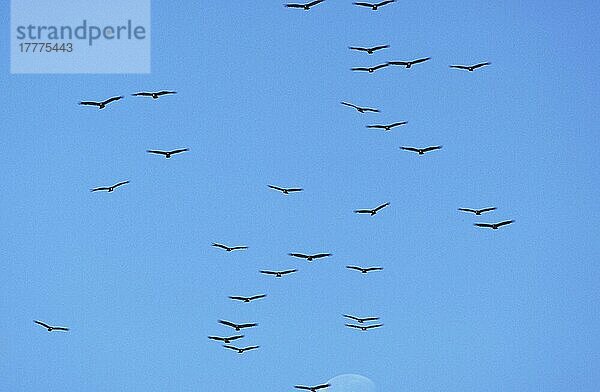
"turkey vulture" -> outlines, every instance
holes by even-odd
[[[489,62],[482,62],[484,63],[480,63],[473,65],[469,66],[461,65],[451,65],[448,67],[458,69],[467,70],[470,72],[474,71],[476,69],[486,66],[491,65],[491,63]]]
[[[232,342],[231,341],[239,339],[244,337],[244,335],[233,335],[235,336],[226,337],[212,336],[208,336],[208,338],[212,340],[221,341],[228,344]]]
[[[389,201],[379,206],[374,209],[364,209],[354,210],[355,213],[362,214],[369,214],[372,216],[376,214],[377,214],[378,211],[390,205]]]
[[[240,331],[241,329],[253,327],[257,326],[259,324],[255,323],[237,324],[224,320],[218,320],[219,323],[230,327],[235,329],[236,331]]]
[[[160,96],[165,95],[176,94],[176,91],[168,91],[162,90],[164,91],[154,92],[139,92],[131,95],[134,96],[140,96],[151,97],[154,99],[158,99]]]
[[[420,63],[427,61],[431,59],[431,57],[425,57],[427,58],[423,58],[410,61],[392,61],[388,62],[388,64],[393,65],[405,66],[407,69],[412,67],[412,65]]]
[[[272,185],[268,185],[269,188],[279,191],[286,195],[292,192],[299,192],[304,190],[301,188],[283,188],[276,186]]]
[[[309,3],[303,4],[289,3],[291,4],[285,4],[285,7],[290,8],[298,8],[306,10],[308,10],[312,7],[326,0],[316,0]]]
[[[287,255],[294,257],[306,259],[307,261],[311,262],[316,259],[327,257],[333,255],[329,253],[322,253],[313,255],[309,255],[298,253],[290,253]]]
[[[367,52],[368,54],[372,54],[376,51],[383,49],[389,48],[391,46],[389,45],[381,45],[379,46],[371,47],[367,48],[363,47],[349,47],[349,49],[359,51]]]
[[[266,295],[265,294],[261,294],[259,295],[255,295],[250,297],[236,296],[229,296],[230,299],[235,300],[241,301],[247,303],[248,303],[254,300],[259,299],[266,297]]]
[[[514,222],[514,220],[506,220],[508,221],[504,221],[497,223],[489,224],[491,223],[475,223],[474,225],[478,227],[486,228],[490,228],[494,230],[496,230],[501,227],[507,225],[508,225]]]
[[[458,208],[459,211],[473,213],[476,215],[480,215],[483,213],[495,210],[498,209],[495,207],[491,207],[487,208],[479,209],[461,208]]]
[[[342,100],[341,104],[347,106],[351,107],[355,109],[360,113],[371,112],[381,112],[377,109],[373,109],[371,108],[361,107],[357,106],[351,103],[343,102]]]
[[[360,318],[355,316],[349,315],[344,314],[343,317],[348,318],[354,320],[360,324],[367,322],[379,320],[379,317],[372,317]]]
[[[244,352],[259,348],[259,346],[252,346],[241,348],[229,345],[223,345],[223,347],[237,351],[240,354],[244,353]]]
[[[395,2],[395,0],[387,0],[382,2],[376,3],[356,2],[353,3],[353,4],[358,6],[362,6],[371,8],[372,10],[376,10],[380,7],[388,4],[391,3]]]
[[[273,275],[278,278],[280,278],[284,275],[286,275],[292,273],[297,272],[297,269],[292,269],[290,270],[278,271],[260,270],[260,273],[269,275]]]
[[[293,387],[297,389],[306,390],[311,392],[315,392],[318,390],[327,388],[331,386],[331,384],[321,384],[323,385],[311,386],[307,386],[297,385]]]
[[[98,110],[103,109],[107,106],[106,105],[114,101],[121,100],[119,99],[125,98],[122,96],[117,96],[105,100],[100,102],[92,101],[82,101],[78,104],[82,105],[93,106],[98,106]]]
[[[114,185],[106,187],[99,187],[91,189],[91,192],[102,191],[113,192],[115,188],[129,183],[129,181],[123,181]]]
[[[34,324],[35,323],[47,329],[47,331],[51,332],[52,331],[69,331],[69,328],[63,327],[61,327],[51,326],[45,323],[40,321],[34,320]]]
[[[345,326],[362,330],[362,331],[366,331],[370,329],[381,327],[383,326],[383,324],[379,324],[364,326],[349,324],[345,324]]]
[[[189,151],[189,149],[187,148],[181,148],[183,149],[178,149],[169,151],[153,150],[147,150],[147,153],[162,155],[164,155],[166,159],[167,158],[171,158],[172,155],[180,153]]]
[[[373,125],[368,125],[366,126],[367,128],[382,129],[385,131],[389,131],[393,128],[399,126],[401,126],[407,124],[407,121],[401,121],[403,122],[398,122],[386,125],[381,125],[377,124]]]
[[[217,247],[225,250],[228,252],[229,252],[237,250],[244,250],[249,248],[246,246],[239,246],[229,247],[225,245],[217,243],[212,243],[213,248],[214,247]]]
[[[440,149],[443,147],[441,146],[431,146],[429,147],[424,148],[404,147],[400,147],[402,150],[416,152],[420,155],[422,155],[426,153],[427,152]]]
[[[352,266],[348,265],[350,266],[346,266],[346,268],[355,270],[359,271],[364,274],[367,274],[368,272],[375,271],[379,271],[384,269],[381,267],[371,267],[365,268],[357,266]]]
[[[372,73],[377,70],[386,67],[390,65],[387,63],[383,63],[385,64],[381,64],[371,67],[355,67],[350,69],[353,71],[363,71],[367,72]]]

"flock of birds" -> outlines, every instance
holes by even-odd
[[[364,332],[384,326],[376,316],[360,317],[348,314],[343,314],[344,318],[352,321],[344,325],[352,329],[356,329]],[[209,335],[209,339],[223,343],[224,348],[241,354],[260,348],[257,344],[241,347],[234,346],[233,342],[245,338],[243,334],[235,334],[230,336]],[[406,61],[389,61],[375,66],[350,68],[354,71],[372,73],[388,66],[402,66],[409,70],[414,65],[430,61],[430,57]],[[121,100],[125,96],[115,96],[102,101],[80,101],[80,105],[97,107],[100,111],[112,103]],[[225,320],[218,320],[219,324],[230,328],[237,332],[258,326],[258,323],[236,323]],[[162,96],[176,94],[177,91],[163,90],[154,92],[142,91],[130,95],[138,97],[148,97],[155,100]],[[300,253],[288,253],[289,256],[302,259],[310,262],[332,256],[331,253],[308,254]],[[420,148],[403,146],[399,149],[422,155],[442,148],[441,144]],[[244,303],[248,303],[267,298],[266,293],[249,296],[231,295],[229,299]],[[174,155],[189,151],[188,147],[168,151],[152,149],[145,151],[150,154],[161,155],[168,159]],[[118,188],[130,183],[127,179],[108,186],[93,187],[90,192],[113,192]],[[358,209],[353,213],[374,216],[384,209],[390,206],[389,201],[374,208]],[[408,121],[401,121],[388,124],[377,124],[367,125],[367,128],[388,131],[400,126],[406,125]],[[297,268],[285,270],[260,270],[259,273],[279,278],[297,272]],[[349,46],[350,50],[364,52],[370,55],[378,51],[389,48],[390,44],[371,47]],[[495,223],[473,223],[477,227],[495,230],[515,222],[514,220],[506,220]],[[496,210],[496,206],[477,209],[460,207],[459,211],[479,216]],[[381,266],[366,267],[351,265],[346,265],[347,269],[360,272],[362,274],[384,270]],[[375,11],[384,6],[395,2],[395,0],[388,0],[377,3],[355,2],[356,6],[367,7]],[[465,70],[470,72],[491,64],[490,62],[482,62],[472,65],[450,65],[450,68]],[[326,0],[318,0],[303,4],[289,3],[284,7],[308,10]],[[267,185],[270,189],[280,192],[284,195],[305,191],[303,188],[286,188],[274,185]],[[361,114],[369,112],[380,113],[378,109],[358,106],[352,103],[341,101],[342,105],[353,108]],[[247,250],[248,246],[230,246],[214,242],[212,246],[228,252]],[[70,328],[58,326],[53,326],[38,320],[33,321],[49,332],[58,331],[67,332]],[[296,389],[305,390],[313,392],[330,387],[329,383],[314,386],[294,385]]]

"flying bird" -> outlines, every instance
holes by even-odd
[[[303,4],[299,4],[295,3],[285,4],[285,7],[290,8],[298,8],[306,10],[308,10],[312,7],[326,0],[316,0],[309,3]]]
[[[217,247],[225,250],[228,252],[234,251],[237,250],[244,250],[249,248],[246,246],[235,246],[231,247],[218,243],[212,243],[213,248],[214,247]]]
[[[353,4],[358,6],[362,6],[371,8],[373,10],[378,10],[378,8],[391,3],[395,2],[395,0],[387,0],[382,2],[376,3],[356,2],[353,3]]]
[[[258,325],[257,323],[236,324],[225,320],[218,320],[219,323],[230,327],[235,329],[236,331],[240,331],[241,329],[254,327]]]
[[[306,259],[307,261],[311,262],[316,259],[328,257],[332,255],[333,254],[327,253],[322,253],[313,255],[309,255],[298,253],[290,253],[287,255],[294,257]]]
[[[474,225],[478,227],[486,228],[490,228],[494,230],[496,230],[501,227],[507,225],[508,225],[514,222],[514,220],[506,220],[508,221],[504,221],[497,223],[489,224],[491,223],[475,223]]]
[[[48,332],[55,331],[69,331],[69,328],[63,327],[61,327],[51,326],[45,323],[40,321],[34,320],[34,324],[35,323],[47,329]]]
[[[350,266],[346,266],[346,268],[359,271],[364,274],[367,274],[368,272],[375,271],[379,271],[384,269],[381,267],[369,267],[365,268],[357,266],[353,266],[349,265]]]
[[[381,327],[384,325],[382,324],[377,324],[365,326],[350,324],[345,324],[347,327],[359,329],[363,331],[366,331],[370,329]]]
[[[116,188],[129,183],[129,181],[123,181],[121,182],[120,182],[111,186],[106,187],[99,187],[91,189],[91,192],[102,191],[113,192],[115,188]]]
[[[364,209],[354,210],[355,213],[362,214],[369,214],[372,216],[377,214],[377,212],[386,207],[390,205],[389,201],[373,209]]]
[[[369,128],[378,129],[382,129],[385,131],[389,131],[393,128],[399,126],[401,126],[407,124],[407,121],[401,121],[403,122],[398,122],[390,124],[384,125],[374,124],[376,125],[368,125],[365,127]]]
[[[355,105],[351,103],[343,102],[342,100],[341,104],[346,106],[351,107],[355,109],[360,113],[371,112],[381,112],[377,109],[375,109],[364,107],[360,107]]]
[[[122,96],[117,96],[105,100],[100,102],[92,101],[82,101],[78,104],[82,105],[93,106],[98,106],[98,110],[103,109],[107,106],[106,105],[112,102],[117,101],[125,97]]]
[[[283,188],[276,186],[272,185],[268,185],[269,188],[279,191],[286,195],[292,192],[299,192],[304,190],[301,188]]]
[[[226,337],[212,336],[208,336],[208,338],[212,340],[221,341],[228,344],[232,342],[231,341],[243,338],[245,336],[243,335],[233,335],[235,336]]]
[[[372,54],[376,51],[383,49],[389,48],[391,46],[389,45],[381,45],[379,46],[371,47],[367,48],[363,47],[352,47],[354,46],[349,47],[349,49],[359,51],[367,52],[368,54]]]
[[[180,153],[189,151],[189,149],[187,148],[181,148],[183,149],[178,149],[169,151],[153,150],[147,150],[147,153],[162,155],[164,155],[166,159],[171,158],[172,155]]]
[[[160,96],[165,95],[169,95],[178,93],[175,91],[170,91],[162,90],[164,91],[152,92],[140,92],[132,94],[132,96],[138,96],[151,97],[154,99],[158,99]]]
[[[351,315],[344,314],[343,317],[351,319],[359,323],[360,324],[367,322],[379,320],[379,317],[371,317],[361,318]]]
[[[473,65],[468,66],[462,65],[451,65],[448,67],[457,69],[468,70],[469,72],[473,72],[476,69],[486,66],[491,65],[491,63],[489,62],[482,62],[484,63],[480,63]]]
[[[250,296],[252,297],[234,296],[229,296],[230,299],[235,300],[241,301],[247,303],[248,303],[254,300],[259,299],[266,297],[266,295],[264,294],[259,294],[261,295]]]
[[[421,155],[425,154],[427,152],[440,149],[443,147],[441,146],[432,146],[424,148],[404,147],[400,147],[402,150],[415,152]]]
[[[353,71],[363,71],[371,73],[382,68],[389,66],[388,62],[371,67],[355,67],[350,69]]]
[[[328,384],[323,384],[315,386],[307,386],[297,385],[293,387],[297,389],[306,390],[311,392],[315,392],[318,390],[327,388],[331,386],[331,384],[330,384],[326,383]]]
[[[278,271],[260,270],[260,273],[268,275],[273,275],[278,278],[280,278],[284,275],[297,272],[297,269],[292,269],[290,270]]]
[[[223,345],[223,347],[233,350],[237,351],[239,354],[243,354],[244,352],[259,348],[259,346],[250,346],[242,348],[234,347],[236,346],[227,345]]]
[[[475,214],[476,215],[480,215],[483,213],[495,210],[498,208],[494,207],[490,207],[488,208],[478,209],[462,208],[458,208],[459,211],[461,211]]]
[[[408,69],[412,67],[413,65],[427,61],[431,59],[431,57],[425,57],[427,58],[422,58],[410,61],[391,61],[387,63],[390,65],[395,65],[404,66]]]

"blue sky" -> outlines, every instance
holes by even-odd
[[[317,384],[347,372],[372,378],[379,391],[595,391],[600,381],[598,226],[597,132],[599,4],[591,1],[555,2],[399,1],[374,13],[341,0],[328,0],[309,12],[285,9],[280,2],[152,2],[152,73],[148,75],[10,75],[6,27],[0,73],[3,126],[0,160],[3,169],[0,282],[0,391],[103,391],[241,391],[290,390],[294,384]],[[218,319],[259,322],[258,327],[245,333],[244,345],[259,344],[261,349],[239,356],[205,337],[232,332],[216,323]],[[409,70],[391,67],[372,74],[353,74],[348,68],[427,56],[433,59]],[[384,327],[367,333],[345,329],[341,313],[381,316]],[[101,99],[121,94],[128,97],[101,111],[76,105],[81,99]],[[154,101],[128,96],[139,90],[177,89],[178,95]],[[286,256],[288,252],[333,252],[333,257],[310,264]],[[147,148],[169,149],[189,146],[191,151],[168,160],[144,153]],[[475,229],[473,222],[515,219],[515,224],[497,231]],[[471,73],[448,69],[449,64],[491,61],[493,66]],[[400,145],[425,146],[436,144],[445,147],[422,157],[398,150]],[[391,48],[370,56],[348,50],[349,45],[391,44]],[[71,327],[71,332],[49,334],[32,323],[33,318]],[[346,264],[381,265],[386,270],[365,276],[343,269]],[[458,212],[456,208],[498,206],[498,210],[478,219]],[[267,293],[267,298],[252,304],[231,303],[227,295]],[[299,273],[279,280],[260,275],[257,270],[299,268]],[[364,125],[404,120],[409,124],[387,133],[369,130]],[[249,245],[248,251],[230,254],[211,247],[212,241]],[[391,205],[375,217],[357,216],[351,211],[391,201]],[[127,179],[132,182],[112,193],[89,193],[90,188]],[[303,187],[306,191],[286,197],[266,188],[268,184]],[[343,100],[381,109],[379,114],[360,114],[338,103]],[[0,10],[3,22],[9,21],[6,1]]]

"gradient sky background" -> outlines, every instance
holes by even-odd
[[[372,379],[380,391],[596,391],[600,382],[599,233],[598,74],[600,5],[593,1],[399,1],[374,13],[343,0],[329,0],[308,12],[283,8],[281,1],[153,1],[153,62],[151,75],[9,75],[8,2],[3,2],[0,76],[2,197],[0,292],[0,391],[284,391],[296,384],[317,384],[343,373],[359,373]],[[240,345],[260,344],[261,349],[239,357],[206,337],[231,333],[216,320],[259,322]],[[170,88],[179,94],[156,101],[129,96],[101,111],[76,105],[80,100]],[[433,59],[410,70],[389,67],[373,74],[351,73],[349,67],[428,56]],[[382,316],[384,328],[366,333],[345,328],[341,313]],[[310,264],[287,256],[289,251],[334,253],[333,257]],[[147,148],[169,149],[189,146],[191,151],[168,160],[144,153]],[[391,48],[371,56],[346,49],[349,45],[391,44]],[[401,145],[424,146],[442,144],[443,149],[421,157],[398,149]],[[517,223],[497,231],[474,228],[473,222],[515,219]],[[448,64],[492,61],[492,66],[472,73],[449,69]],[[382,265],[386,270],[365,276],[345,269],[345,264]],[[232,303],[227,295],[267,293],[267,299],[251,304]],[[230,254],[211,247],[211,241],[249,245],[249,251]],[[280,280],[258,274],[261,269],[298,268],[298,273]],[[72,328],[71,332],[50,334],[32,323],[33,318]],[[409,124],[388,133],[366,129],[365,124],[403,121]],[[351,213],[356,208],[373,207],[388,200],[392,205],[373,218]],[[456,208],[498,206],[498,210],[481,218],[459,213]],[[127,179],[132,182],[113,193],[89,193],[90,188]],[[265,187],[269,184],[305,187],[305,192],[286,197]],[[338,103],[343,100],[382,109],[380,114],[361,114]]]

